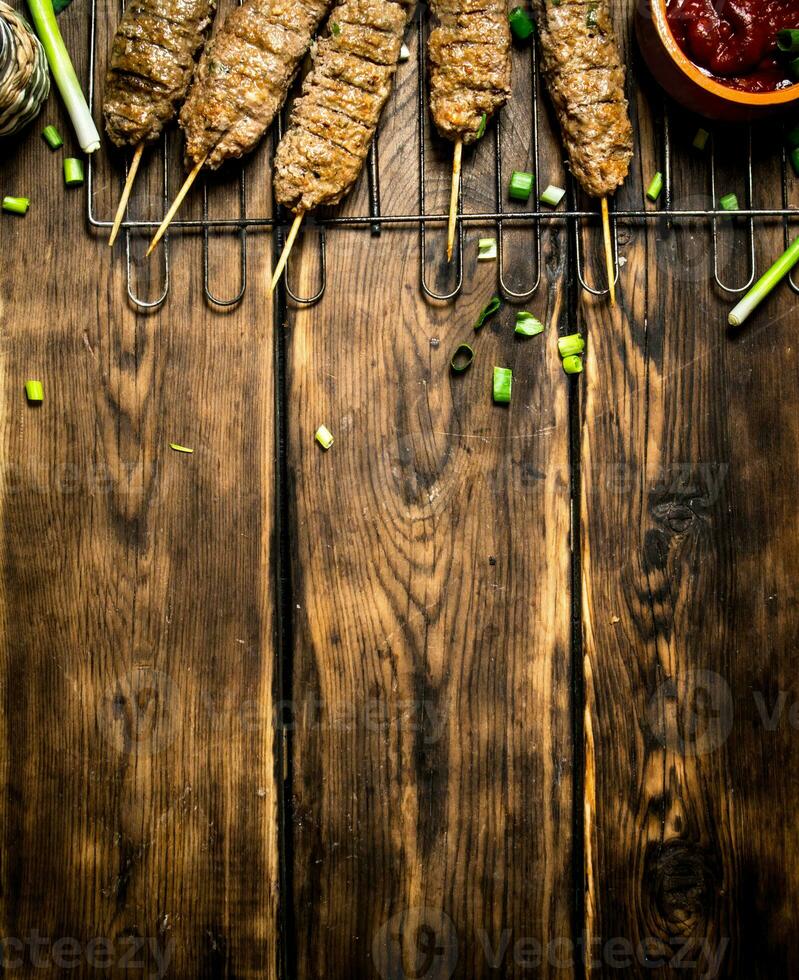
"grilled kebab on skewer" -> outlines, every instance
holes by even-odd
[[[428,54],[430,66],[430,107],[434,122],[441,136],[455,142],[447,244],[447,259],[452,258],[463,145],[473,142],[481,136],[488,118],[506,102],[511,92],[511,37],[505,0],[430,0],[434,25],[428,40]]]
[[[615,304],[615,277],[611,247],[607,200],[626,179],[633,150],[633,139],[627,101],[624,94],[625,72],[611,20],[609,0],[532,0],[540,38],[542,71],[558,118],[572,173],[588,195],[601,198],[611,302]]]
[[[361,172],[391,88],[398,63],[406,26],[415,8],[415,0],[345,0],[331,12],[326,36],[318,40],[314,53],[312,70],[304,80],[301,93],[293,106],[287,130],[278,147],[275,160],[274,190],[277,201],[296,215],[272,281],[273,290],[284,268],[304,214],[320,206],[338,204],[351,189]]]
[[[330,6],[330,0],[244,0],[243,4],[231,12],[209,43],[200,60],[189,92],[180,114],[180,124],[186,136],[185,161],[190,173],[152,242],[149,251],[157,244],[201,168],[216,169],[226,160],[240,157],[254,149],[268,129],[284,101],[317,29]]]
[[[133,0],[127,7],[114,37],[104,91],[103,110],[106,132],[117,147],[135,147],[134,155],[108,245],[114,244],[145,144],[156,141],[165,126],[172,120],[185,96],[195,68],[195,58],[204,43],[216,10],[216,0]]]

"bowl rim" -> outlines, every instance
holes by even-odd
[[[789,88],[780,89],[765,93],[751,93],[732,88],[714,80],[699,70],[678,45],[669,27],[666,15],[667,0],[652,0],[653,17],[657,31],[670,57],[681,71],[696,84],[712,94],[735,104],[752,107],[763,107],[785,105],[799,99],[799,82]]]

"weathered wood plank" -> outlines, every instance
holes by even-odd
[[[788,975],[798,954],[790,885],[797,877],[796,740],[785,705],[795,700],[796,620],[792,601],[798,540],[794,505],[786,488],[797,482],[796,356],[789,316],[796,298],[784,288],[738,337],[729,336],[724,325],[731,304],[712,283],[712,241],[706,227],[634,228],[626,238],[621,309],[612,317],[604,305],[583,301],[581,315],[590,336],[582,411],[583,536],[582,545],[586,699],[586,928],[592,941],[596,975],[675,976],[691,962],[693,975],[751,977]],[[690,149],[696,122],[689,120],[675,126],[675,199],[678,206],[710,206],[707,158]],[[637,160],[623,200],[631,204],[661,164],[642,91]],[[756,138],[760,204],[776,204],[778,141],[762,131]],[[740,228],[723,230],[722,272],[729,283],[746,281],[745,243]],[[719,174],[719,194],[735,189],[743,199],[741,137]],[[781,250],[781,227],[757,233],[758,264],[762,270]],[[771,731],[761,709],[785,708]]]
[[[30,968],[33,936],[47,938],[37,954],[45,965],[105,966],[122,975],[126,962],[177,976],[275,976],[278,861],[272,707],[274,645],[272,561],[273,410],[271,310],[261,287],[228,317],[215,314],[202,300],[200,239],[171,242],[171,298],[157,315],[138,315],[126,304],[122,252],[86,230],[84,192],[64,192],[60,154],[51,154],[40,139],[38,123],[3,159],[2,188],[28,194],[34,202],[26,219],[0,219],[0,303],[3,324],[2,447],[2,596],[3,619],[0,827],[2,854],[1,934],[27,944],[3,949]],[[72,52],[85,51],[88,11],[78,4],[62,17]],[[99,160],[98,195],[107,215],[118,186],[118,173]],[[46,398],[41,408],[26,406],[22,386],[28,376],[43,380]],[[71,132],[54,94],[42,119]],[[268,265],[268,235],[254,244],[254,267]],[[213,267],[236,279],[235,259],[228,258]],[[145,173],[133,207],[143,207],[150,174]],[[172,441],[193,447],[193,456],[171,452]]]
[[[476,239],[487,231],[471,227],[467,234],[464,295],[451,307],[424,303],[418,284],[418,232],[386,228],[378,241],[364,231],[336,231],[329,239],[327,296],[316,308],[291,312],[288,360],[294,606],[294,904],[298,976],[327,978],[424,976],[522,975],[537,958],[536,976],[571,974],[571,774],[569,613],[569,500],[566,385],[555,349],[557,324],[564,315],[564,239],[557,233],[545,238],[544,286],[529,308],[550,322],[546,336],[523,342],[514,337],[511,307],[476,337],[470,325],[495,288],[496,267],[476,263]],[[415,207],[417,171],[410,147],[416,128],[416,85],[412,64],[401,76],[379,141],[386,214]],[[493,203],[492,134],[465,165],[466,208],[472,210]],[[451,148],[439,143],[430,155],[429,208],[441,208],[447,197]],[[510,410],[491,404],[492,365],[512,365],[516,381]],[[468,374],[454,378],[448,371],[449,354],[462,339],[475,344],[478,358]],[[444,229],[429,232],[430,282],[444,288]],[[314,280],[312,241],[304,240],[297,253],[296,278]],[[329,453],[321,452],[312,435],[324,421],[337,439]],[[509,109],[504,126],[510,142],[520,123]],[[364,205],[364,180],[350,209]]]

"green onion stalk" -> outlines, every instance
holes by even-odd
[[[759,280],[729,314],[729,324],[734,327],[740,327],[753,311],[772,291],[799,261],[799,237],[797,237],[785,252]]]
[[[52,0],[27,0],[36,31],[43,45],[55,81],[71,119],[81,148],[86,153],[93,153],[100,148],[100,137],[96,127],[56,21]]]

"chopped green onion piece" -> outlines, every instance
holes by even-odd
[[[792,166],[796,175],[799,176],[799,146],[797,148],[791,151],[790,158]]]
[[[43,386],[41,381],[37,380],[27,380],[25,383],[25,391],[28,402],[33,403],[41,403],[43,400]]]
[[[549,185],[541,195],[540,201],[552,207],[557,207],[566,195],[566,190],[554,185]]]
[[[479,239],[478,244],[478,260],[481,261],[494,260],[497,256],[497,246],[496,239],[492,238],[485,239]]]
[[[512,370],[509,368],[505,368],[494,366],[493,371],[493,399],[495,403],[509,403],[511,400],[512,378]]]
[[[511,31],[516,38],[522,41],[526,40],[533,34],[535,27],[534,23],[526,11],[521,7],[515,7],[510,12],[508,18]]]
[[[329,450],[333,444],[334,438],[332,434],[326,426],[322,423],[318,428],[315,434],[315,439],[325,451]]]
[[[699,127],[693,141],[693,147],[701,151],[704,151],[710,138],[710,133],[706,130]]]
[[[544,324],[531,314],[525,311],[518,311],[515,326],[515,333],[523,336],[530,337],[538,335],[544,331]]]
[[[341,26],[336,22],[332,22],[330,28],[331,34],[335,36],[339,36],[341,32]]]
[[[572,355],[578,355],[583,353],[585,349],[585,341],[581,334],[574,334],[561,337],[558,340],[558,350],[562,359]]]
[[[799,58],[795,58],[790,63],[790,70],[794,77],[799,79]]]
[[[2,200],[2,209],[8,212],[23,215],[27,213],[31,201],[25,197],[4,196]]]
[[[799,124],[797,124],[788,131],[785,138],[787,145],[791,148],[795,148],[799,147]]]
[[[100,137],[90,111],[59,29],[51,0],[27,0],[36,32],[42,44],[55,81],[71,119],[80,147],[84,153],[91,153],[100,148]]]
[[[765,299],[776,286],[791,270],[799,260],[799,238],[798,236],[783,254],[758,281],[730,313],[729,318],[730,325],[736,327],[740,326],[757,306]]]
[[[565,372],[570,375],[578,374],[582,372],[583,366],[581,358],[577,355],[570,355],[562,359],[562,365]]]
[[[450,366],[453,372],[458,373],[462,373],[470,367],[474,359],[475,355],[474,351],[468,344],[462,343],[457,347],[452,356],[450,362]]]
[[[509,183],[509,196],[516,200],[527,201],[531,195],[534,183],[534,177],[532,173],[527,172],[513,171]]]
[[[79,186],[83,184],[84,180],[84,169],[82,160],[74,158],[66,158],[64,161],[64,175],[66,186]]]
[[[183,446],[179,444],[174,443],[170,443],[169,445],[171,449],[177,452],[191,454],[194,450],[191,448]]]
[[[587,27],[593,28],[598,26],[597,11],[598,3],[592,3],[586,15],[585,22]]]
[[[487,117],[486,113],[483,113],[476,134],[476,138],[479,139],[484,135],[486,129],[487,123]]]
[[[481,310],[474,325],[474,329],[477,330],[483,326],[486,320],[500,309],[501,305],[500,297],[495,295],[491,299],[487,305]]]
[[[54,125],[47,125],[41,134],[51,150],[57,150],[63,146],[63,140]]]
[[[799,30],[795,29],[784,29],[777,32],[777,44],[780,51],[787,53],[799,51]]]
[[[403,43],[401,47],[399,58],[399,62],[404,62],[410,59],[410,51],[407,45]]]
[[[647,198],[655,204],[658,200],[663,188],[663,176],[661,172],[657,172],[648,186],[646,193]]]
[[[724,211],[729,212],[737,211],[740,209],[738,199],[736,194],[730,193],[721,197],[719,202],[720,206]]]

